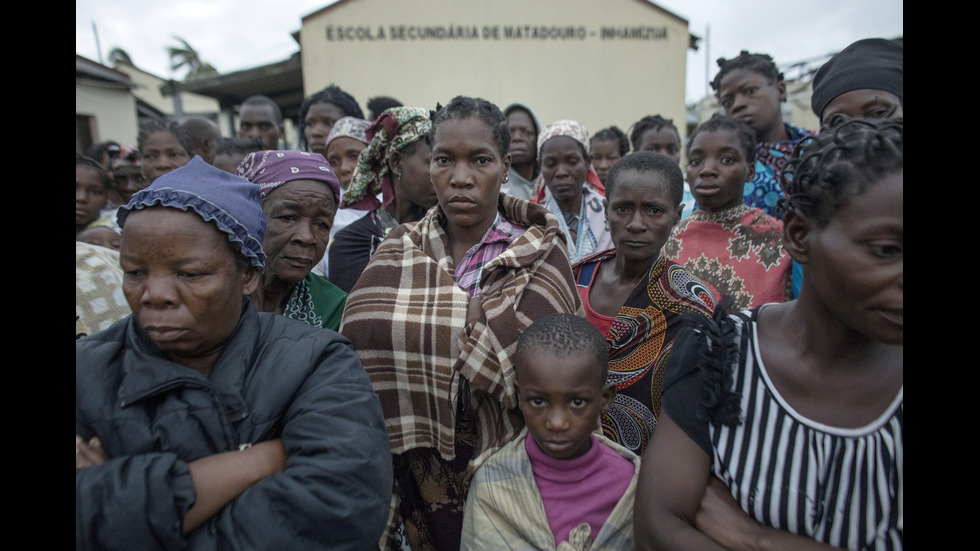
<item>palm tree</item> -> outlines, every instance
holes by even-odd
[[[187,68],[187,73],[184,80],[190,80],[208,74],[216,74],[217,70],[209,63],[202,61],[197,51],[182,38],[175,36],[173,38],[180,42],[182,46],[178,47],[168,47],[168,51],[171,62],[171,69],[175,71],[182,68]]]
[[[113,47],[108,54],[108,60],[114,67],[120,64],[127,64],[135,67],[135,65],[126,51],[119,47]]]

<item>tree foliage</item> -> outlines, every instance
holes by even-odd
[[[185,75],[185,80],[191,80],[203,76],[217,74],[217,70],[209,63],[202,60],[198,52],[185,40],[179,37],[175,36],[173,38],[179,42],[180,46],[171,46],[167,48],[171,63],[171,69],[175,71],[183,69],[187,71]]]
[[[130,56],[126,51],[119,47],[113,47],[108,54],[108,61],[114,66],[121,64],[126,64],[136,67]]]

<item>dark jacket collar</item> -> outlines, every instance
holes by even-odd
[[[168,359],[132,317],[125,333],[125,344],[122,351],[123,379],[119,388],[120,407],[126,407],[134,403],[181,386],[195,386],[209,389],[221,399],[229,416],[233,420],[247,416],[247,408],[243,396],[244,380],[252,363],[253,345],[257,340],[259,325],[257,312],[249,299],[244,297],[242,313],[238,323],[207,378],[195,370]]]

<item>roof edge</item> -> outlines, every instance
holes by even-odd
[[[689,21],[685,18],[678,15],[649,0],[634,0],[660,12],[681,22],[686,26],[689,26]],[[319,9],[306,15],[301,18],[301,23],[305,23],[307,19],[319,16],[328,11],[332,10],[338,6],[352,2],[357,0],[337,0],[337,1],[329,5]]]

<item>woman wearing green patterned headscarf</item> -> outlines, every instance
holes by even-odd
[[[391,229],[400,224],[417,221],[438,201],[429,176],[429,161],[430,149],[424,138],[431,127],[431,116],[428,110],[415,107],[394,107],[383,112],[367,131],[370,144],[361,152],[352,180],[344,193],[341,208],[352,208],[370,210],[368,214],[338,232],[329,248],[329,280],[342,289],[349,292],[375,250]]]

